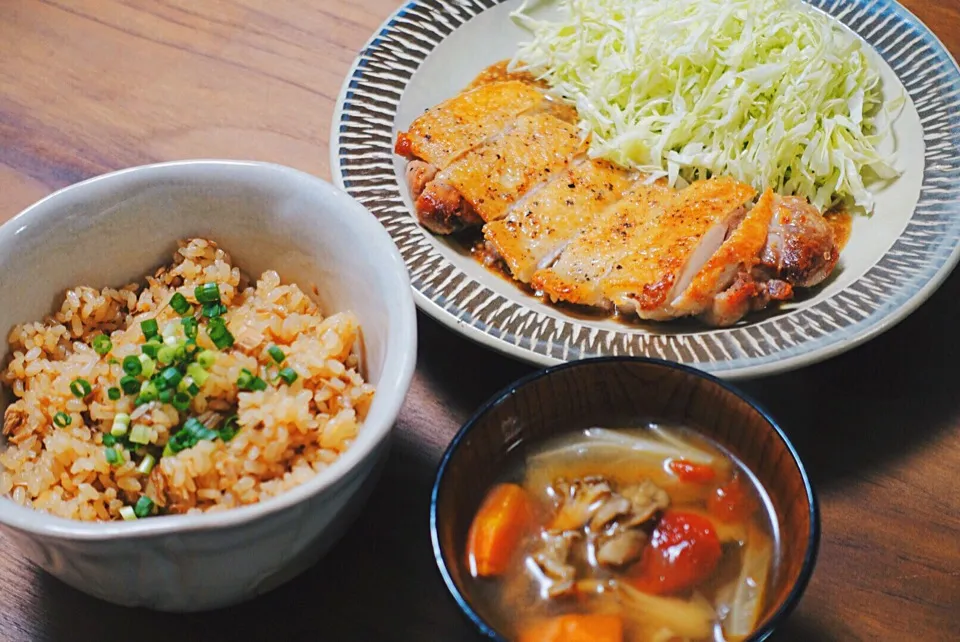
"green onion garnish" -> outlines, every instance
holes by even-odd
[[[62,428],[68,426],[72,421],[72,417],[64,412],[60,411],[55,414],[53,418],[53,421],[55,425]]]
[[[254,375],[247,369],[242,369],[237,381],[238,387],[242,390],[252,391],[261,390],[265,390],[267,386],[265,381],[259,377]]]
[[[201,386],[205,383],[209,376],[208,372],[204,370],[200,363],[190,363],[186,369],[187,375],[192,378],[197,385]]]
[[[109,433],[104,433],[102,436],[102,442],[104,446],[112,448],[116,443],[116,438]]]
[[[205,303],[202,309],[202,315],[207,318],[212,318],[219,317],[226,314],[227,310],[226,306],[219,302]]]
[[[146,343],[141,347],[142,353],[148,357],[156,360],[158,352],[161,348],[162,344],[156,341],[150,341]]]
[[[197,361],[202,368],[208,370],[215,364],[217,357],[217,353],[210,350],[204,350],[197,355]]]
[[[145,445],[149,443],[151,435],[149,427],[143,424],[135,424],[130,431],[129,441],[136,444]]]
[[[141,385],[138,379],[135,377],[127,375],[120,379],[120,386],[124,393],[129,394],[127,395],[136,394],[140,389]]]
[[[137,518],[144,518],[150,515],[154,507],[154,503],[148,496],[144,495],[137,500],[134,508],[134,512]]]
[[[115,437],[122,437],[127,433],[130,421],[130,416],[125,413],[118,413],[114,417],[110,434]]]
[[[193,446],[202,440],[212,440],[218,437],[218,433],[207,428],[205,425],[195,418],[192,417],[187,419],[180,431],[170,437],[167,445],[172,453],[176,453]],[[165,447],[164,455],[167,455]]]
[[[157,400],[159,396],[159,390],[157,385],[153,382],[149,381],[145,381],[143,386],[141,387],[139,395],[134,403],[138,406]]]
[[[226,419],[219,429],[218,433],[222,441],[227,442],[231,441],[235,436],[239,432],[240,428],[237,415],[232,415]]]
[[[182,379],[181,373],[174,367],[168,367],[160,373],[159,380],[163,382],[163,388],[171,388],[175,389]]]
[[[141,375],[148,378],[152,376],[155,370],[155,361],[145,354],[141,354],[138,358],[142,368]]]
[[[80,378],[75,378],[70,384],[70,390],[75,397],[82,399],[91,394],[92,390],[90,383],[86,379]]]
[[[187,300],[181,293],[177,292],[171,298],[170,305],[178,315],[183,316],[189,312],[192,307]]]
[[[278,364],[282,363],[285,359],[285,355],[283,351],[277,345],[272,345],[268,348],[268,352],[272,359]]]
[[[163,390],[159,392],[158,400],[163,403],[171,403],[173,399],[174,395],[174,391],[168,388]]]
[[[122,455],[117,451],[115,447],[108,447],[104,449],[107,462],[112,466],[120,465],[123,461]]]
[[[234,338],[227,328],[225,323],[221,317],[217,317],[210,320],[208,324],[207,331],[208,335],[217,348],[221,350],[225,348],[230,347],[234,344]]]
[[[124,358],[122,364],[122,368],[127,375],[134,376],[140,375],[142,371],[142,364],[140,360],[137,356],[131,355]]]
[[[107,392],[109,400],[116,401],[120,399],[122,395],[120,388],[116,387],[110,387]]]
[[[190,394],[183,392],[177,392],[173,397],[172,404],[178,411],[186,411],[189,407],[191,400]]]
[[[181,322],[184,328],[185,336],[190,339],[196,339],[198,332],[198,320],[192,317],[183,318]]]
[[[196,287],[194,292],[196,300],[201,303],[208,303],[215,302],[219,303],[221,297],[218,284],[215,282],[208,282]]]
[[[294,369],[290,367],[285,367],[278,372],[278,376],[282,379],[289,385],[293,384],[297,379],[298,375]]]
[[[151,454],[147,453],[144,457],[138,466],[137,469],[139,473],[146,475],[150,474],[156,462],[156,458]]]
[[[137,519],[134,508],[129,506],[124,506],[119,509],[120,516],[126,521],[133,521]]]
[[[112,342],[107,334],[101,334],[94,338],[92,344],[93,349],[98,355],[103,356],[109,353],[112,348]]]
[[[197,396],[200,391],[200,387],[195,383],[191,383],[187,388],[186,392],[193,397]]]
[[[167,365],[173,362],[176,356],[176,348],[165,345],[158,351],[156,359],[161,365]]]
[[[141,329],[146,340],[148,341],[158,335],[158,322],[154,319],[148,319],[141,322]]]

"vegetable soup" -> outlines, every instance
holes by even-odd
[[[469,529],[465,560],[477,605],[498,629],[519,642],[684,642],[744,640],[756,628],[776,567],[778,536],[771,502],[752,474],[726,451],[686,428],[650,423],[639,429],[618,430],[592,428],[541,443],[513,461],[484,499]]]

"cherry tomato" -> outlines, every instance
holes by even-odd
[[[741,483],[739,476],[735,475],[729,482],[716,488],[714,492],[707,497],[707,508],[711,515],[724,522],[728,523],[746,520],[753,512],[755,507],[751,499]]]
[[[708,465],[698,464],[682,459],[671,459],[668,465],[669,468],[681,481],[693,483],[706,483],[714,480],[716,476],[714,469]]]
[[[700,515],[670,509],[663,516],[653,532],[650,543],[645,550],[639,565],[639,571],[632,581],[639,590],[655,594],[675,593],[694,586],[709,577],[717,567],[722,553],[719,539],[710,520]]]

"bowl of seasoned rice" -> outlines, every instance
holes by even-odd
[[[410,384],[416,357],[416,317],[406,268],[389,235],[362,205],[324,181],[289,168],[254,162],[186,161],[133,168],[84,181],[45,198],[0,227],[0,332],[4,333],[0,371],[3,418],[0,436],[0,529],[30,560],[73,587],[114,603],[171,611],[197,611],[230,605],[263,594],[307,568],[341,536],[362,507],[388,450],[390,432]]]

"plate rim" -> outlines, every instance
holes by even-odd
[[[838,341],[810,350],[759,363],[750,363],[758,357],[749,357],[745,365],[724,369],[721,361],[706,365],[721,365],[716,368],[703,367],[702,363],[681,361],[675,363],[702,370],[721,379],[733,381],[763,377],[798,370],[836,357],[852,350],[891,330],[921,307],[947,280],[960,262],[960,242],[955,242],[949,254],[930,278],[917,288],[896,308],[882,315],[862,331],[843,341]],[[580,359],[631,355],[597,352],[565,359],[540,353],[489,333],[446,310],[411,283],[416,307],[440,324],[477,344],[518,361],[538,367],[548,367]],[[427,0],[406,0],[376,28],[352,62],[338,93],[331,119],[329,158],[331,174],[337,187],[348,192],[340,156],[342,144],[340,132],[347,101],[357,72],[369,50],[400,16],[414,7],[426,5]],[[861,10],[884,5],[901,14],[897,19],[902,23],[911,21],[925,32],[924,36],[945,54],[956,78],[960,78],[960,62],[931,28],[897,0],[854,0],[850,9],[860,5]],[[493,4],[484,8],[481,12],[495,8],[508,0],[492,0]],[[868,271],[892,250],[892,246],[868,267]],[[907,225],[915,217],[918,201],[907,220]],[[839,295],[846,291],[855,281],[832,296]],[[659,358],[655,355],[633,355],[649,358]],[[857,34],[872,50],[876,48]],[[903,237],[905,229],[896,237],[895,242]],[[834,9],[841,4],[840,0],[834,0]],[[444,36],[441,42],[454,33],[456,29]],[[924,149],[924,164],[926,170],[927,158]],[[841,22],[837,16],[830,16]]]

